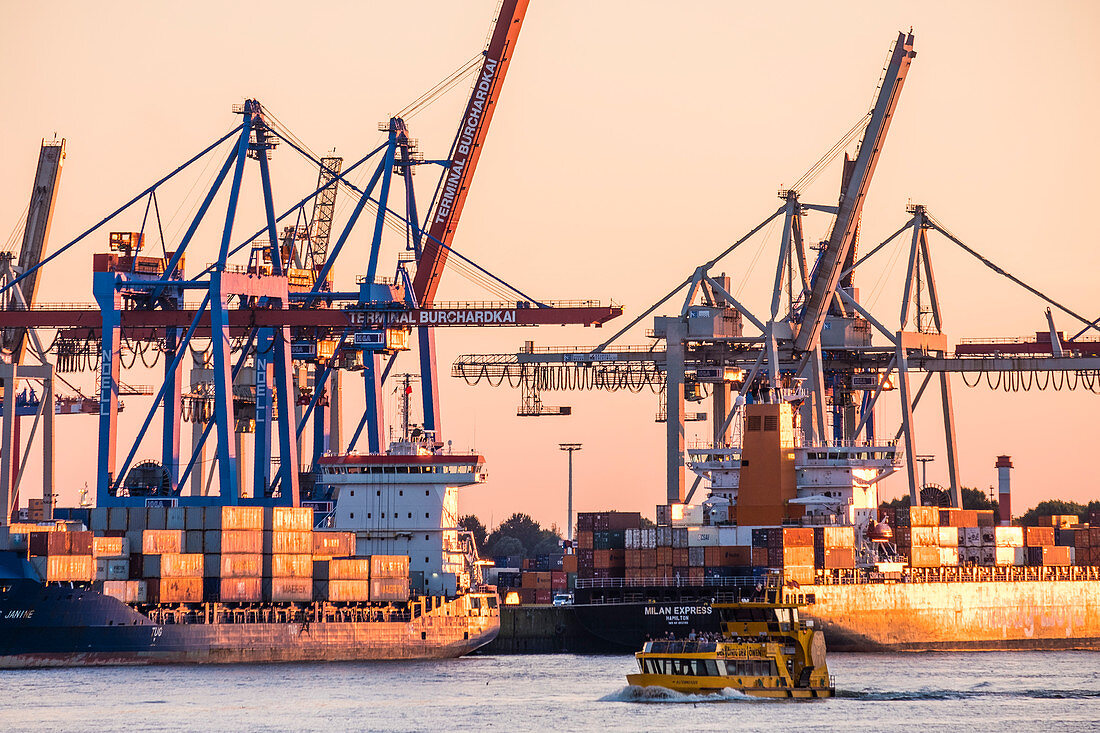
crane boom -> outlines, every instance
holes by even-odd
[[[31,196],[18,264],[20,273],[31,272],[16,287],[20,289],[24,307],[29,308],[35,303],[39,280],[38,271],[32,271],[43,259],[48,240],[65,152],[65,141],[43,141]],[[22,363],[26,347],[26,328],[18,328],[3,333],[2,346],[11,350],[16,363]],[[9,307],[16,308],[16,298],[10,297]]]
[[[448,167],[440,181],[426,229],[428,236],[418,262],[413,287],[418,304],[423,307],[431,306],[434,299],[453,238],[509,63],[527,8],[529,0],[503,0],[471,95],[461,119],[460,126],[452,147]]]
[[[317,271],[322,267],[327,256],[328,246],[331,230],[338,187],[329,183],[338,176],[341,170],[343,158],[339,156],[326,156],[321,159],[317,188],[322,191],[315,200],[315,206],[303,266],[307,269]]]
[[[808,352],[816,346],[843,270],[843,265],[856,237],[862,208],[911,60],[915,56],[912,34],[899,33],[855,161],[843,192],[835,223],[817,268],[810,295],[801,317],[801,324],[793,345],[796,352]]]

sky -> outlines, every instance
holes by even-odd
[[[776,190],[793,183],[868,110],[895,34],[913,27],[916,53],[863,211],[863,251],[904,224],[908,202],[921,203],[968,245],[1076,311],[1100,316],[1100,254],[1091,215],[1100,167],[1100,67],[1094,55],[1100,8],[1091,2],[787,2],[782,4],[610,2],[534,2],[528,11],[453,246],[498,276],[540,299],[611,299],[624,306],[623,325],[779,206]],[[253,97],[316,152],[335,149],[350,162],[380,143],[379,125],[481,50],[496,2],[264,3],[0,3],[0,166],[0,235],[11,237],[26,206],[41,138],[64,137],[68,146],[49,248],[59,247],[237,124],[231,106]],[[647,513],[662,499],[664,425],[654,422],[655,394],[546,393],[545,402],[573,406],[571,417],[516,418],[519,391],[450,379],[449,364],[459,354],[515,352],[528,339],[541,345],[592,346],[619,328],[614,321],[602,330],[573,327],[437,330],[443,437],[456,448],[475,447],[487,458],[489,480],[462,491],[462,508],[492,525],[520,510],[547,524],[565,524],[566,457],[558,443],[581,442],[574,466],[577,511],[617,508]],[[1086,501],[1100,497],[1094,457],[1100,396],[1086,392],[996,392],[953,381],[962,483],[982,488],[995,484],[994,459],[1011,454],[1018,511],[1046,498]],[[1026,336],[1044,328],[1043,303],[985,269],[942,237],[930,241],[949,339]],[[43,276],[38,302],[91,302],[91,253],[106,250],[107,231],[140,229],[143,208],[137,206],[51,264]],[[60,502],[71,505],[85,482],[94,487],[94,416],[58,419]],[[774,226],[722,263],[742,299],[761,310],[766,307],[779,234]],[[890,324],[897,324],[904,254],[896,247],[879,253],[858,282],[862,300]],[[446,155],[468,90],[467,82],[407,122],[428,159]],[[178,239],[216,164],[202,163],[165,188],[159,200],[167,240]],[[284,145],[272,158],[276,206],[285,208],[312,190],[317,172]],[[918,452],[936,454],[927,479],[946,484],[946,463],[936,409],[917,410]],[[354,232],[336,284],[350,287],[365,265],[369,227]],[[262,224],[256,176],[247,179],[235,242]],[[445,273],[438,300],[485,300],[493,297],[454,271]],[[834,163],[801,195],[804,202],[835,203],[840,169]],[[214,259],[219,223],[203,227],[187,262],[192,272]],[[149,398],[128,398],[119,428],[122,446],[135,435]],[[807,235],[822,238],[829,222],[820,214],[807,219]],[[416,192],[427,203],[436,174],[422,170]],[[884,499],[905,491],[900,475],[883,483]],[[619,342],[643,345],[648,319]],[[389,241],[381,270],[391,269],[401,241]],[[73,383],[94,394],[94,373],[83,373]],[[152,384],[156,374],[136,370],[126,381]],[[355,379],[346,379],[346,403],[362,393]],[[337,229],[351,212],[346,196],[337,209]],[[898,419],[892,402],[878,418],[883,425]],[[1077,332],[1069,316],[1055,313],[1060,329]],[[138,457],[156,455],[155,435]],[[415,369],[409,357],[396,370]]]

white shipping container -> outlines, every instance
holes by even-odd
[[[1006,526],[999,526],[994,528],[995,532],[995,544],[999,547],[1024,547],[1024,531],[1023,527]],[[1012,563],[1003,563],[1007,565]]]
[[[719,539],[719,545],[724,547],[741,545],[748,546],[752,546],[752,527],[739,527],[721,527],[717,528]]]
[[[687,527],[687,547],[694,547],[718,546],[719,542],[719,534],[716,528],[712,527]]]
[[[125,603],[147,603],[147,582],[139,580],[110,580],[103,583],[103,594],[117,599]]]
[[[655,528],[648,528],[650,529],[639,530],[642,534],[640,545],[640,549],[654,549],[656,546],[656,532]]]
[[[939,545],[943,548],[958,548],[959,534],[956,527],[939,527]]]
[[[959,548],[955,547],[939,547],[941,566],[957,566],[959,563]]]
[[[1016,564],[1015,548],[1010,546],[998,546],[994,548],[995,552],[994,559],[997,566],[1010,566]]]
[[[639,549],[639,534],[641,530],[628,528],[624,532],[625,549]]]
[[[117,558],[100,557],[96,559],[96,580],[107,581],[129,580],[130,562],[128,558],[123,559]]]

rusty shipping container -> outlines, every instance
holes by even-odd
[[[124,537],[93,537],[92,544],[92,555],[98,558],[102,557],[109,558],[121,558],[130,556],[130,550],[128,538]]]
[[[313,582],[312,577],[274,577],[263,579],[264,600],[274,602],[299,602],[312,600],[313,592]]]
[[[222,506],[219,517],[208,508],[206,515],[206,529],[239,530],[264,530],[264,507]],[[211,514],[215,517],[216,526],[211,526]]]
[[[1025,527],[1025,545],[1028,547],[1036,547],[1051,546],[1055,545],[1055,531],[1053,527]]]
[[[313,554],[313,542],[312,531],[273,531],[264,533],[264,552],[272,554]]]
[[[370,576],[371,565],[370,558],[366,557],[334,558],[327,562],[328,573],[327,580],[368,580]]]
[[[202,579],[204,572],[204,554],[163,553],[161,554],[145,554],[142,563],[142,572],[145,578],[149,579],[158,578],[197,578]]]
[[[146,580],[149,602],[165,604],[174,603],[195,603],[203,601],[203,577],[164,577]]]
[[[264,577],[297,578],[313,578],[312,554],[273,554],[263,556],[264,564],[263,573]]]
[[[312,531],[314,517],[312,508],[273,507],[265,511],[265,520],[264,529],[268,531]]]
[[[264,559],[262,554],[224,554],[219,556],[211,556],[218,558],[216,567],[221,578],[262,578],[264,567]]]
[[[147,529],[142,532],[142,553],[146,555],[156,555],[168,553],[173,554],[181,554],[184,549],[184,532],[179,530]]]
[[[393,578],[383,577],[370,579],[369,583],[370,589],[370,601],[377,602],[390,602],[407,601],[409,597],[409,578]],[[553,591],[550,587],[536,589],[536,593],[541,597],[545,597],[547,604]]]
[[[223,577],[218,580],[219,590],[219,600],[224,603],[233,602],[259,602],[263,600],[263,580],[259,577]]]
[[[47,582],[90,582],[96,579],[96,559],[90,555],[65,555],[31,556],[30,562],[42,579]]]
[[[315,558],[324,558],[345,557],[355,555],[356,538],[354,532],[320,531],[314,531],[312,535],[313,549],[312,553]]]

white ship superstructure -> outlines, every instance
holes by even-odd
[[[333,528],[357,533],[356,552],[360,555],[384,554],[409,555],[411,573],[423,572],[426,593],[433,595],[454,595],[476,584],[476,557],[471,538],[458,525],[458,488],[485,482],[484,457],[475,453],[439,452],[432,440],[398,440],[383,454],[348,454],[325,456],[319,462],[317,479],[323,490],[331,490],[334,498]]]

